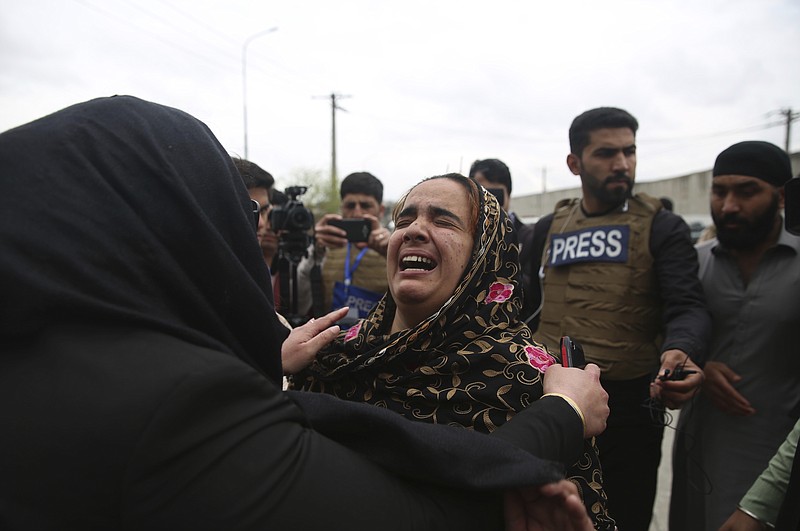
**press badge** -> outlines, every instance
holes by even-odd
[[[352,285],[352,278],[368,248],[366,247],[360,250],[351,267],[350,265],[351,247],[351,243],[348,241],[344,269],[344,282],[337,281],[334,283],[332,311],[348,305],[349,309],[345,320],[354,322],[360,318],[366,318],[371,310],[374,308],[382,297],[382,294],[376,293],[369,290]]]
[[[357,286],[350,285],[337,281],[334,286],[332,306],[331,311],[345,306],[349,307],[347,318],[354,320],[367,317],[370,311],[375,307],[382,297],[382,295]]]
[[[630,227],[626,225],[614,225],[610,226],[592,227],[570,232],[551,235],[549,266],[555,267],[577,263],[592,262],[624,263],[628,262],[630,231]]]

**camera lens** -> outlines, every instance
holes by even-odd
[[[297,205],[290,214],[290,225],[298,230],[307,230],[311,228],[312,224],[312,220],[310,212],[301,205]]]
[[[270,222],[274,231],[304,232],[310,229],[313,225],[313,215],[309,210],[305,208],[301,202],[292,201],[280,207],[275,207],[270,213]]]

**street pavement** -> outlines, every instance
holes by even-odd
[[[668,527],[668,518],[670,493],[672,478],[672,446],[675,432],[674,427],[677,423],[677,411],[671,411],[674,417],[670,426],[665,428],[662,446],[662,458],[658,474],[658,483],[653,515],[649,531],[667,531]]]

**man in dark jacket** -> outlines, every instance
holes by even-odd
[[[574,119],[569,131],[570,151],[566,161],[571,172],[581,178],[583,197],[559,202],[554,212],[536,223],[528,274],[535,278],[541,275],[541,286],[534,282],[534,307],[541,307],[536,338],[552,348],[558,348],[560,338],[566,334],[584,344],[586,359],[601,366],[603,385],[609,393],[611,412],[607,431],[597,439],[611,515],[625,531],[646,531],[651,520],[663,434],[662,413],[648,403],[651,395],[668,407],[680,407],[704,381],[700,363],[711,327],[697,275],[697,259],[686,224],[679,217],[662,208],[660,200],[642,194],[632,195],[636,165],[636,119],[622,109],[604,107],[587,111]],[[669,374],[682,378],[674,381]]]

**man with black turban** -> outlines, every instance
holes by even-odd
[[[735,144],[719,154],[714,165],[710,202],[717,238],[698,245],[699,272],[713,321],[713,336],[705,371],[706,379],[702,391],[682,413],[674,448],[670,530],[717,529],[736,508],[739,501],[791,430],[800,412],[800,347],[796,335],[800,325],[800,238],[785,231],[781,213],[784,203],[784,185],[792,176],[790,159],[782,149],[767,142],[748,141]]]

